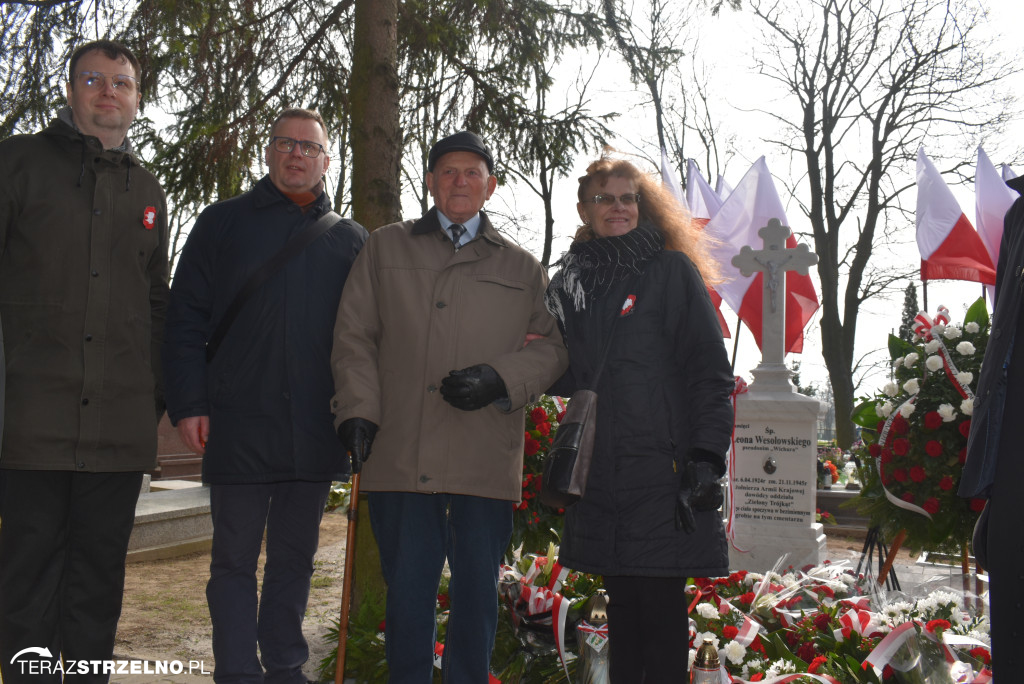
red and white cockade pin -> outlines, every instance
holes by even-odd
[[[155,227],[156,213],[155,207],[148,205],[144,211],[143,220],[142,222],[145,229],[151,230]]]
[[[636,295],[630,295],[627,296],[622,305],[620,313],[620,316],[626,316],[632,313],[636,300]]]

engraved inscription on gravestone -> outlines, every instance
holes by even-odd
[[[737,519],[770,523],[808,525],[815,521],[811,518],[816,484],[807,478],[808,470],[801,459],[792,457],[795,452],[804,452],[811,447],[810,439],[795,433],[791,434],[778,424],[746,422],[736,424],[735,448],[740,461],[747,464],[758,463],[762,466],[755,470],[748,466],[737,473],[733,486],[735,501],[734,515]]]

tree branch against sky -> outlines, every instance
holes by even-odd
[[[852,422],[842,419],[853,411],[856,328],[861,306],[911,274],[872,269],[872,255],[893,229],[907,225],[900,201],[912,186],[914,155],[921,144],[940,157],[944,152],[960,158],[984,135],[997,132],[1008,121],[1013,102],[997,88],[1014,69],[978,34],[982,18],[974,4],[960,0],[807,0],[797,8],[790,3],[754,0],[750,6],[764,28],[765,50],[754,57],[760,72],[788,94],[765,112],[782,130],[776,143],[801,170],[794,193],[811,225],[821,287],[823,355],[837,404],[837,438],[844,448],[854,440]]]

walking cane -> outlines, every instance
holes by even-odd
[[[342,684],[344,677],[344,667],[348,632],[353,573],[354,569],[358,501],[360,474],[352,474],[348,520],[348,524],[340,618],[338,633],[338,641],[335,676],[334,680],[335,684]]]

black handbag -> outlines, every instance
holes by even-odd
[[[584,494],[593,455],[596,425],[597,395],[593,389],[581,389],[574,392],[549,448],[543,471],[540,500],[543,504],[556,508],[565,508],[577,502]],[[606,360],[610,346],[615,322],[623,315],[617,308],[592,385],[596,388]]]

